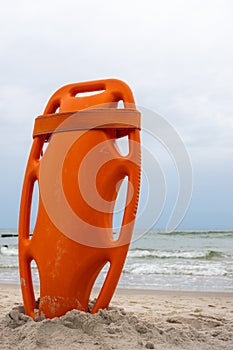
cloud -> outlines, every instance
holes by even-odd
[[[170,108],[170,112],[172,111],[175,116],[177,115],[176,121],[178,130],[180,129],[183,135],[187,146],[198,147],[196,148],[205,147],[232,147],[233,145],[232,133],[233,127],[233,108],[229,98],[217,99],[214,96],[208,95],[184,96],[177,96],[172,99],[172,103]]]
[[[229,150],[232,145],[232,116],[233,72],[232,68],[233,54],[232,36],[233,28],[233,3],[228,0],[201,1],[165,0],[139,2],[121,0],[111,3],[106,0],[93,1],[57,0],[35,2],[10,0],[2,6],[0,16],[0,29],[1,51],[0,63],[1,71],[0,94],[1,159],[3,168],[8,170],[1,175],[1,188],[9,186],[9,173],[16,173],[22,178],[27,155],[31,144],[31,137],[34,117],[42,113],[49,98],[56,89],[68,83],[111,77],[116,77],[126,81],[133,89],[137,104],[154,110],[166,118],[180,134],[192,156],[194,166],[202,175],[197,178],[199,188],[204,178],[204,171],[213,165],[213,150],[218,154],[217,161],[224,168],[229,160]],[[211,180],[216,187],[220,184],[224,188],[224,176],[219,173],[219,177]],[[13,215],[6,198],[4,200],[9,223]],[[195,201],[202,200],[199,191]],[[200,164],[197,159],[204,159]],[[11,164],[7,161],[10,156]]]

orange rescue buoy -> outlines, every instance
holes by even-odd
[[[101,270],[109,262],[109,267],[105,280],[91,312],[95,313],[101,308],[107,308],[117,285],[125,261],[133,231],[138,203],[140,182],[140,114],[136,109],[132,92],[126,84],[117,79],[108,79],[67,85],[61,88],[51,97],[43,114],[35,119],[33,142],[27,165],[22,192],[19,220],[19,263],[21,287],[26,314],[34,318],[42,313],[47,319],[60,316],[73,309],[88,311],[88,303],[93,286]],[[113,214],[120,185],[127,176],[128,183],[125,207],[119,237],[114,240],[113,229]],[[35,226],[31,238],[30,231],[31,210],[33,191],[36,182],[38,182],[39,192],[38,208]],[[40,297],[38,306],[35,299],[31,268],[32,260],[37,264],[40,283]],[[129,151],[126,157],[122,155],[116,145],[116,140],[124,136],[128,137]],[[119,101],[123,101],[124,108],[117,108]],[[83,96],[84,92],[95,93]]]

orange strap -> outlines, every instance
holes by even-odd
[[[54,132],[61,132],[75,130],[101,129],[103,128],[126,129],[140,129],[140,114],[137,110],[129,109],[119,109],[105,108],[103,109],[98,109],[84,110],[76,112],[62,113],[57,113],[48,115],[44,115],[38,116],[35,120],[34,128],[33,133],[33,138],[37,136],[46,134],[50,134]],[[61,125],[66,119],[67,121],[65,125]]]

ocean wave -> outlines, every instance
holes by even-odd
[[[212,264],[206,265],[194,265],[180,264],[168,265],[146,264],[142,264],[137,263],[130,265],[126,265],[123,272],[126,274],[141,275],[166,275],[173,276],[177,275],[182,276],[206,276],[210,277],[210,276],[214,277],[225,276],[229,276],[227,277],[233,276],[233,268],[219,265],[215,266],[211,265]]]
[[[13,246],[2,245],[0,248],[0,254],[7,256],[18,256],[18,248]]]
[[[135,249],[131,249],[127,255],[131,258],[138,258],[145,259],[143,258],[165,259],[170,259],[174,258],[179,259],[203,259],[208,260],[215,259],[219,259],[228,257],[227,255],[223,253],[218,251],[208,250],[192,250],[188,251],[176,250],[172,251],[166,250],[168,251],[164,250],[144,249],[137,248]]]
[[[17,271],[19,267],[18,264],[9,264],[1,265],[0,263],[0,269],[17,269]]]
[[[233,237],[233,231],[231,230],[195,230],[197,231],[190,230],[187,230],[183,231],[179,231],[167,232],[163,232],[151,231],[150,234],[156,234],[164,236],[192,236],[196,237],[198,236],[204,238],[214,237],[216,238]]]

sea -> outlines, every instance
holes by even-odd
[[[169,233],[152,230],[146,233],[137,232],[133,237],[133,242],[130,247],[124,268],[119,282],[118,287],[123,288],[160,290],[191,291],[220,292],[233,292],[233,231],[177,231]],[[2,229],[0,232],[0,283],[11,284],[19,283],[18,255],[17,240],[17,231]],[[97,287],[102,285],[108,270],[107,265],[101,272],[96,282]],[[33,284],[39,285],[39,279],[36,264],[32,265]]]

